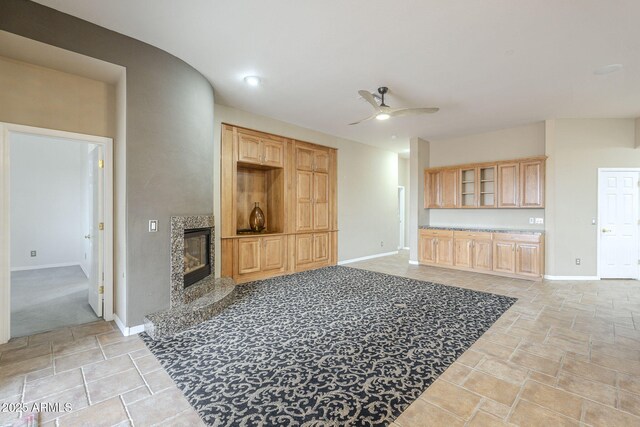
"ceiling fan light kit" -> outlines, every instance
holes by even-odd
[[[350,125],[355,125],[370,120],[374,118],[378,120],[383,121],[393,117],[398,117],[412,115],[432,113],[436,112],[440,109],[435,107],[425,108],[392,108],[385,104],[385,95],[388,91],[388,87],[379,87],[378,90],[380,97],[375,96],[371,93],[365,90],[358,91],[359,95],[369,103],[375,110],[371,116],[356,122],[350,123]],[[380,102],[378,105],[378,98]]]

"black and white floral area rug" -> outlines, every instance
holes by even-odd
[[[337,266],[241,285],[234,302],[215,318],[176,335],[155,341],[143,334],[143,339],[206,423],[213,426],[373,426],[387,425],[403,412],[436,378],[487,330],[516,300],[512,298],[345,267]]]

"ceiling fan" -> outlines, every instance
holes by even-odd
[[[366,90],[358,90],[359,95],[372,105],[375,111],[372,115],[366,118],[350,124],[348,125],[354,125],[373,119],[382,120],[386,120],[392,117],[397,117],[420,114],[433,113],[439,111],[439,108],[392,108],[386,105],[384,99],[385,95],[388,91],[388,87],[379,87],[378,90],[380,97],[371,93]],[[380,99],[380,104],[378,104],[377,99]]]

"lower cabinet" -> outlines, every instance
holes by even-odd
[[[476,232],[454,231],[454,266],[467,269],[474,269],[488,271],[492,271],[492,234],[484,232]]]
[[[337,245],[337,231],[315,233],[287,234],[225,238],[221,240],[222,250],[222,276],[231,276],[236,283],[241,283],[294,272],[324,267],[337,264],[337,254],[335,249]]]
[[[544,240],[542,234],[520,234],[514,233],[457,231],[434,229],[421,229],[419,237],[419,263],[423,264],[489,273],[514,277],[534,279],[541,279],[544,272]]]
[[[240,277],[252,275],[263,275],[263,273],[278,273],[286,271],[286,266],[287,240],[285,235],[273,236],[242,238],[237,239],[236,250],[237,267],[235,276]]]
[[[297,234],[295,237],[296,246],[295,257],[296,269],[316,268],[323,265],[328,265],[330,258],[330,233],[310,233],[308,234]]]
[[[424,229],[420,230],[419,247],[419,259],[420,263],[436,265],[449,266],[453,265],[453,254],[454,250],[453,237],[453,232],[446,230],[432,230]]]

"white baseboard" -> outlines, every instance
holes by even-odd
[[[419,262],[417,261],[409,260],[409,264],[414,265],[419,265]]]
[[[17,271],[21,271],[34,270],[50,268],[65,267],[75,266],[79,266],[82,268],[81,264],[77,262],[75,262],[70,263],[59,263],[55,264],[37,265],[33,266],[17,267],[11,268],[11,272]]]
[[[83,264],[81,262],[79,265],[86,277],[89,278],[89,274],[87,270]]]
[[[138,334],[142,332],[144,332],[144,325],[139,325],[131,327],[126,327],[119,317],[115,313],[113,316],[116,324],[124,336],[128,336]]]
[[[366,260],[398,254],[398,251],[391,251],[393,252],[389,252],[378,254],[362,257],[346,260],[340,261],[339,260],[338,265],[342,265]]]
[[[599,280],[601,279],[597,276],[561,276],[549,275],[545,275],[544,277],[545,279],[555,281],[553,280],[562,281],[582,281]]]

